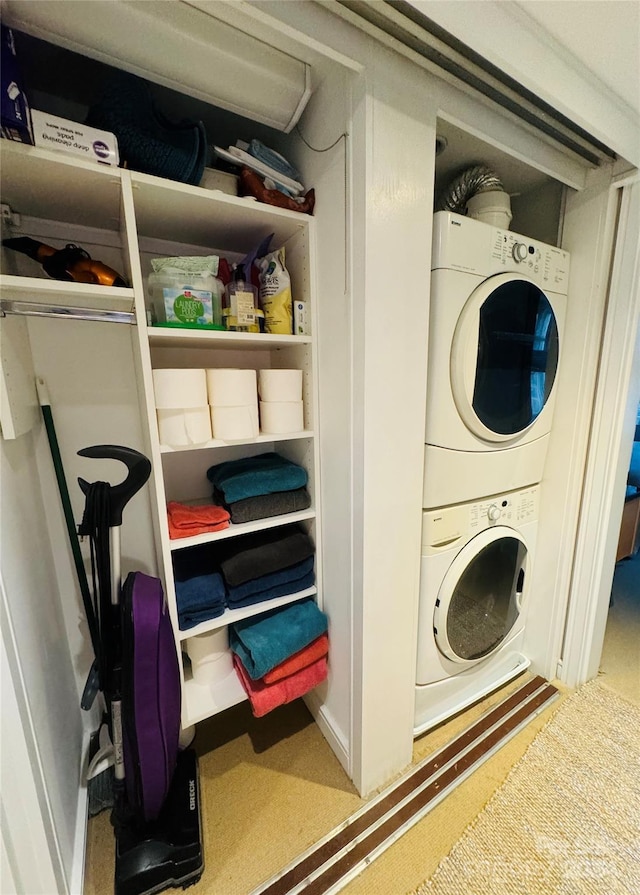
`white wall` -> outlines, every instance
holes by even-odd
[[[11,669],[14,679],[22,678],[26,692],[26,708],[31,718],[37,753],[47,791],[47,805],[42,807],[50,817],[62,870],[68,882],[72,872],[81,761],[82,727],[76,684],[65,627],[40,482],[34,435],[29,433],[13,441],[0,442],[0,479],[2,491],[2,511],[0,523],[0,561],[10,624],[15,636],[18,667]],[[3,728],[3,741],[11,733]]]
[[[46,819],[50,813],[53,832],[51,848],[59,853],[62,878],[57,882],[62,892],[81,871],[82,854],[77,851],[84,838],[84,816],[77,814],[82,803],[81,774],[84,728],[93,729],[99,705],[90,714],[80,711],[80,698],[93,657],[44,424],[39,420],[34,430],[15,440],[0,440],[0,475],[2,499],[0,560],[11,628],[14,632],[19,673],[23,681],[48,800],[42,808]],[[31,319],[28,324],[34,373],[46,380],[76,525],[81,519],[85,502],[76,477],[118,483],[127,475],[122,463],[78,458],[77,450],[95,444],[124,444],[141,450],[141,431],[129,326],[124,325],[81,322],[65,319]],[[147,491],[143,491],[132,499],[123,517],[123,572],[136,568],[153,573],[155,565]],[[90,586],[91,578],[87,542],[83,546]]]
[[[320,712],[327,717],[333,734],[332,744],[346,769],[350,771],[352,693],[343,683],[351,678],[352,634],[352,533],[349,506],[353,485],[351,457],[352,426],[349,396],[352,390],[351,345],[353,334],[353,315],[346,249],[350,219],[347,177],[351,148],[346,132],[351,111],[351,74],[337,66],[322,82],[314,93],[299,127],[307,143],[319,150],[335,145],[326,151],[312,151],[299,136],[289,153],[316,192],[317,249],[316,294],[319,330],[317,334],[319,381],[319,446],[321,458],[321,472],[323,572],[323,607],[330,619],[331,659],[326,690],[318,691],[310,704],[316,715]]]

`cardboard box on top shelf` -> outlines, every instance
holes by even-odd
[[[1,91],[0,114],[0,124],[2,137],[15,141],[33,145],[34,142],[28,101],[23,88],[23,83],[15,48],[14,35],[12,30],[3,24],[1,28],[1,49],[2,63],[0,75]]]

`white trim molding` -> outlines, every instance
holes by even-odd
[[[579,686],[597,673],[603,645],[621,516],[637,406],[640,399],[640,175],[615,185],[611,189],[611,212],[617,215],[617,234],[609,283],[608,300],[594,408],[571,583],[561,681],[571,687]]]

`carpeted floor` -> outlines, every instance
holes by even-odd
[[[526,893],[530,895],[630,895],[640,890],[640,710],[596,680],[586,684],[565,701],[545,728],[541,731],[495,795],[427,881],[415,891],[415,895],[438,895]]]
[[[256,721],[245,703],[199,725],[196,743],[200,758],[206,869],[201,881],[189,891],[196,895],[244,895],[278,871],[364,804],[300,700]],[[493,756],[341,891],[346,895],[406,895],[424,883],[496,792],[539,732],[563,704],[566,693]],[[599,680],[626,698],[640,700],[640,576],[633,571],[640,558],[618,564]],[[113,835],[106,811],[89,823],[84,895],[113,895]],[[445,744],[522,682],[522,677],[461,715],[415,741],[414,756],[416,763]],[[460,895],[485,895],[484,883],[478,890],[460,889]],[[590,889],[569,888],[566,895],[592,894]],[[528,895],[526,887],[511,891]]]
[[[603,682],[630,701],[640,705],[640,551],[633,558],[624,560],[617,563],[615,568],[612,591],[612,599],[608,614],[607,626],[600,666],[599,676]]]

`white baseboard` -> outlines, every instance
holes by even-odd
[[[351,778],[351,763],[349,750],[345,739],[335,722],[316,692],[312,691],[303,698],[316,723],[347,774]]]
[[[79,786],[72,862],[70,884],[70,895],[83,895],[85,872],[85,864],[87,840],[88,809],[89,805],[88,794],[88,788],[85,782],[90,736],[90,732],[85,729],[82,751],[82,763]]]

